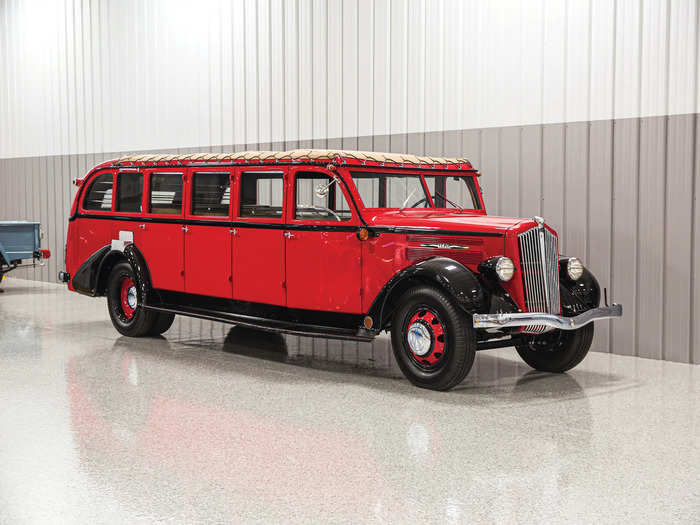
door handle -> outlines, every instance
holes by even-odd
[[[229,233],[233,235],[233,236],[237,236],[238,234],[237,229],[229,229]]]
[[[284,232],[283,236],[287,238],[287,239],[291,240],[295,238],[294,234],[290,232]]]
[[[188,226],[183,224],[182,229],[184,232],[188,232],[189,230]]]
[[[143,230],[147,229],[146,228],[146,224],[139,224],[138,227]]]

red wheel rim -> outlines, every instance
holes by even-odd
[[[125,277],[121,279],[120,293],[121,307],[124,315],[128,321],[133,318],[137,305],[137,294],[135,285],[133,281],[130,277]]]
[[[424,367],[434,367],[440,363],[444,357],[446,344],[446,335],[444,327],[436,313],[428,309],[423,308],[416,311],[407,324],[405,332],[408,353],[418,364]]]

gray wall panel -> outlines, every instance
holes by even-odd
[[[591,122],[589,146],[590,157],[589,162],[589,187],[590,195],[588,215],[588,229],[589,233],[588,248],[588,253],[584,254],[586,263],[597,278],[601,286],[606,287],[611,291],[612,255],[612,209],[613,145],[613,123],[609,121]],[[600,351],[611,351],[610,340],[611,327],[612,321],[596,322],[595,331],[594,348]]]
[[[500,168],[501,190],[501,214],[505,215],[520,216],[520,202],[523,191],[533,191],[524,187],[521,191],[520,163],[520,127],[510,127],[501,129],[500,140],[500,153],[501,157]]]
[[[484,191],[485,200],[487,209],[490,214],[499,215],[503,214],[501,203],[500,143],[500,133],[498,129],[494,128],[490,128],[482,131],[480,144],[481,148],[481,160],[479,168],[482,174],[489,174],[480,178],[480,182]]]
[[[561,231],[563,225],[564,209],[564,203],[565,141],[564,125],[556,124],[543,126],[543,153],[542,165],[543,175],[542,179],[543,215],[547,220],[557,231]]]
[[[637,275],[638,305],[637,319],[638,325],[638,336],[637,341],[638,355],[658,359],[662,357],[663,332],[663,310],[660,306],[660,298],[663,298],[665,200],[666,178],[666,118],[648,118],[642,120],[640,126],[639,206],[639,222],[640,242],[645,247],[640,250],[640,262]]]
[[[521,160],[520,165],[521,181],[521,215],[529,217],[542,214],[542,126],[526,126],[521,128]]]
[[[587,250],[588,187],[588,155],[589,123],[571,123],[566,125],[565,130],[566,135],[565,140],[566,147],[565,154],[564,187],[564,219],[560,236],[562,241],[559,252],[569,254],[579,254],[584,257]]]
[[[638,171],[639,149],[638,135],[639,127],[637,119],[615,121],[614,134],[613,166],[614,166],[612,239],[613,247],[612,253],[613,257],[611,282],[614,300],[625,305],[625,316],[614,323],[611,343],[616,354],[635,355],[636,280],[637,252],[637,228],[638,224],[637,207]]]
[[[694,138],[695,117],[691,115],[669,118],[667,143],[668,147],[667,162],[666,219],[664,311],[664,357],[671,360],[687,362],[690,356],[690,312],[691,304],[690,287],[690,267],[692,243],[692,214],[694,155]]]
[[[693,257],[694,263],[691,269],[691,273],[693,280],[692,294],[693,298],[691,322],[691,362],[700,364],[700,118],[696,114],[695,123],[695,155],[694,178],[694,194],[693,209],[694,213],[693,230]]]

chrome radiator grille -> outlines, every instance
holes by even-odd
[[[557,237],[545,228],[535,227],[519,235],[520,260],[523,276],[523,284],[527,309],[531,312],[543,312],[555,314],[560,314],[560,300],[558,266],[558,254]],[[546,326],[526,326],[524,332],[535,333],[545,332]]]

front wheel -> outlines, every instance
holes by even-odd
[[[547,372],[560,373],[568,371],[580,363],[586,356],[591,346],[594,333],[594,327],[592,323],[575,330],[553,330],[537,336],[530,336],[521,343],[516,345],[516,349],[521,358],[534,369]]]
[[[424,388],[436,390],[449,390],[461,382],[470,370],[475,357],[476,345],[475,332],[468,322],[472,318],[464,312],[442,291],[428,286],[421,286],[409,290],[398,301],[399,307],[394,314],[391,331],[393,351],[398,364],[404,374],[414,385]]]

